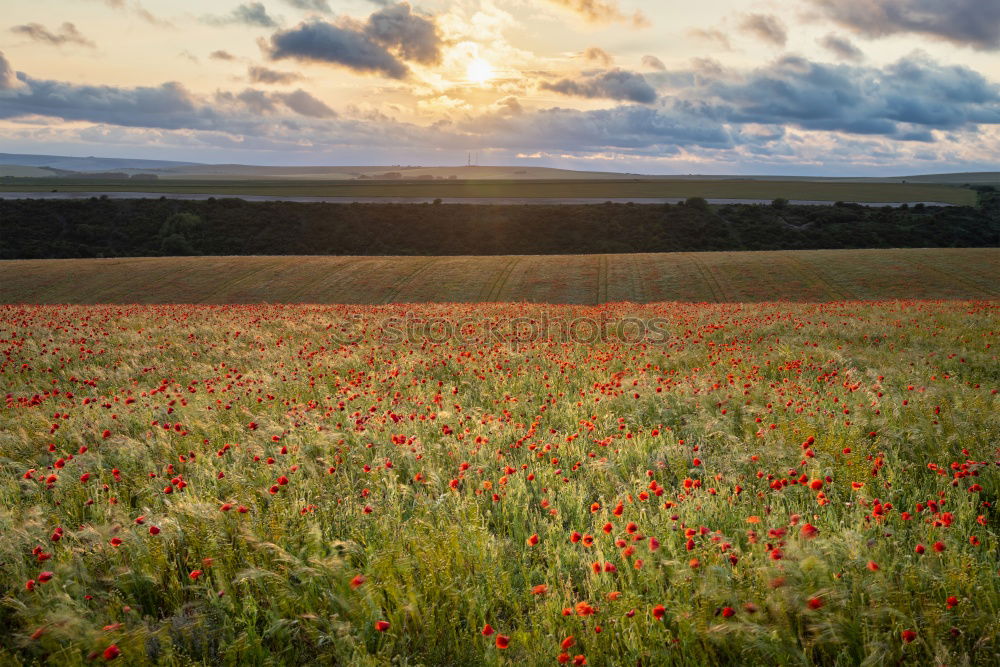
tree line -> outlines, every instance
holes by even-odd
[[[978,207],[933,207],[871,208],[858,205],[796,206],[779,199],[770,205],[709,205],[696,197],[678,205],[596,204],[586,205],[349,204],[278,202],[249,202],[234,197],[194,201],[159,199],[121,200],[101,197],[79,200],[0,200],[0,259],[196,255],[446,255],[551,254],[913,247],[995,247],[1000,245],[1000,197],[984,191]]]

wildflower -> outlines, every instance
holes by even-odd
[[[917,635],[915,631],[907,629],[902,632],[901,636],[904,643],[910,643],[916,639]]]
[[[531,535],[531,536],[527,538],[526,542],[529,546],[533,546],[537,545],[539,541],[539,537],[537,533]]]
[[[735,610],[731,607],[728,606],[723,608],[721,613],[724,618],[729,618],[735,615]]]
[[[652,610],[652,614],[655,619],[660,621],[664,617],[666,613],[666,608],[662,605],[656,605]]]
[[[366,579],[363,575],[357,573],[351,580],[349,584],[352,589],[358,589],[361,585],[365,583]]]
[[[509,636],[498,634],[495,641],[496,648],[503,650],[508,648],[510,640]]]
[[[815,610],[820,609],[824,604],[822,600],[818,597],[814,597],[807,600],[807,605],[810,609]]]
[[[379,632],[383,632],[387,631],[390,627],[390,622],[383,620],[379,620],[374,623],[375,630]]]
[[[113,644],[106,648],[103,652],[103,657],[106,661],[110,661],[115,659],[119,656],[121,652],[118,646]]]
[[[490,636],[495,632],[491,625],[487,623],[481,631],[482,636],[486,636],[486,637]]]

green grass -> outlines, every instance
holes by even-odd
[[[0,262],[0,303],[356,303],[483,302],[516,301],[587,304],[630,301],[748,302],[782,300],[817,302],[850,299],[973,299],[1000,298],[1000,249],[927,249],[731,252],[557,256],[423,257],[199,257],[43,260],[9,260]]]
[[[461,181],[353,181],[349,182],[292,180],[258,181],[161,180],[152,182],[136,182],[76,179],[32,179],[17,183],[0,183],[0,191],[47,192],[53,189],[64,192],[89,192],[114,191],[215,194],[221,196],[256,195],[283,196],[390,197],[441,197],[588,198],[603,199],[623,197],[694,197],[768,200],[778,198],[821,201],[902,202],[931,201],[973,206],[977,198],[972,190],[945,185],[856,182],[727,180],[711,181],[685,180],[536,180],[520,181],[498,180]]]
[[[1000,436],[1000,306],[994,301],[606,306],[453,305],[385,306],[0,306],[0,385],[0,665],[83,665],[115,646],[119,664],[206,665],[550,665],[564,651],[593,665],[995,665],[1000,649],[1000,470],[996,466]],[[603,325],[601,340],[564,340],[559,323]],[[543,261],[509,271],[511,281],[541,291]],[[716,276],[721,297],[743,289],[719,279],[726,269],[705,260],[696,269]],[[826,267],[822,280],[845,290],[846,262]],[[623,268],[613,262],[578,276],[616,281]],[[182,287],[193,275],[162,266],[159,281]],[[626,324],[646,323],[654,337],[638,342]],[[482,632],[486,623],[510,641],[504,650]],[[531,323],[546,323],[551,336],[523,337]],[[253,276],[229,289],[241,294],[266,277]]]

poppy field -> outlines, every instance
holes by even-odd
[[[0,306],[0,664],[455,664],[459,665],[994,664],[1000,651],[1000,346],[1000,302],[986,300],[611,304],[596,306],[509,304]]]

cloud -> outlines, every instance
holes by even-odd
[[[642,65],[647,68],[659,71],[665,71],[666,67],[660,59],[651,55],[645,55],[642,59]]]
[[[207,16],[203,20],[206,24],[222,26],[238,24],[256,27],[274,28],[279,24],[268,14],[264,5],[260,2],[251,2],[239,5],[226,16]]]
[[[726,50],[731,50],[731,45],[728,36],[717,29],[705,29],[695,28],[689,30],[687,33],[696,38],[709,42],[714,42]]]
[[[676,153],[680,147],[732,148],[733,142],[731,134],[718,120],[704,116],[695,109],[674,106],[661,108],[629,105],[608,109],[585,111],[557,108],[509,117],[478,118],[460,127],[464,131],[483,133],[495,147],[535,151],[549,150],[590,152],[611,150],[660,155]]]
[[[440,52],[441,38],[433,21],[412,13],[410,5],[405,2],[387,6],[369,17],[363,32],[372,40],[388,48],[394,49],[402,59],[427,64],[436,64],[440,62]]]
[[[314,11],[326,14],[332,13],[332,10],[327,1],[328,0],[285,0],[285,2],[295,8],[310,11]]]
[[[302,89],[299,89],[291,93],[277,93],[273,96],[279,100],[287,107],[293,111],[301,115],[317,118],[331,118],[337,115],[330,107],[323,102]]]
[[[876,38],[905,33],[920,34],[981,50],[1000,50],[1000,4],[994,0],[878,0],[808,0],[829,18],[858,34],[870,38]]]
[[[157,17],[143,7],[139,0],[133,0],[130,4],[123,0],[103,0],[105,4],[113,9],[132,14],[153,25],[160,27],[174,27],[170,22]]]
[[[0,51],[0,90],[9,90],[18,86],[18,79],[12,67],[2,51]]]
[[[605,66],[610,66],[613,62],[613,57],[604,50],[598,47],[589,47],[582,54],[586,60],[598,62]]]
[[[631,160],[688,159],[693,166],[713,159],[722,167],[746,158],[790,165],[808,159],[816,165],[838,162],[889,163],[901,154],[947,155],[959,149],[987,165],[1000,141],[1000,87],[968,67],[944,65],[918,53],[885,66],[821,63],[790,55],[753,69],[724,68],[704,62],[690,68],[649,73],[649,80],[668,93],[638,105],[630,94],[618,95],[625,103],[610,108],[584,111],[561,108],[528,110],[511,96],[489,105],[481,115],[463,112],[450,120],[422,126],[371,113],[360,119],[351,111],[345,118],[305,89],[288,92],[251,88],[204,97],[176,82],[136,87],[92,86],[34,78],[13,68],[0,54],[0,119],[13,119],[42,146],[46,132],[59,132],[92,142],[125,135],[137,144],[171,140],[195,147],[218,146],[245,154],[255,150],[301,155],[348,146],[357,151],[385,151],[385,155],[426,155],[441,151],[465,151],[469,145],[489,149],[581,155],[594,160],[622,156]],[[624,72],[623,84],[608,76],[622,70],[588,71],[569,81],[572,94],[609,96],[628,89],[630,72]],[[7,128],[2,135],[6,140],[18,131]],[[80,123],[49,122],[55,117]]]
[[[750,14],[745,17],[740,25],[741,30],[757,37],[763,41],[769,42],[779,46],[784,46],[787,42],[787,31],[780,19],[772,15],[756,14]]]
[[[378,73],[390,78],[401,79],[407,76],[408,68],[382,45],[377,43],[361,31],[339,27],[327,22],[314,21],[303,23],[291,29],[278,32],[271,36],[268,56],[275,61],[288,58],[302,61],[338,64],[359,72]]]
[[[854,134],[876,134],[903,140],[931,140],[930,130],[969,129],[981,124],[1000,124],[1000,86],[989,82],[980,74],[966,67],[941,65],[924,56],[914,55],[882,68],[816,63],[797,56],[787,56],[766,67],[749,71],[731,79],[722,75],[701,84],[698,98],[711,107],[711,113],[731,123],[756,123],[795,126],[810,130],[836,131]]]
[[[402,2],[388,5],[370,15],[364,24],[344,20],[338,24],[317,20],[304,22],[293,28],[275,33],[272,37],[268,48],[271,59],[290,58],[300,60],[338,64],[360,72],[378,73],[390,78],[403,79],[410,73],[405,61],[430,65],[440,63],[442,39],[435,23],[430,19],[413,13],[408,3]]]
[[[657,98],[656,92],[641,74],[616,68],[616,69],[584,74],[580,79],[563,79],[553,83],[543,82],[540,88],[568,95],[590,98],[605,98],[647,104],[655,102]]]
[[[619,6],[617,0],[548,0],[551,2],[566,8],[578,14],[588,21],[595,23],[605,23],[626,22],[630,23],[635,27],[648,27],[651,23],[640,10],[629,16],[624,13]]]
[[[223,50],[216,50],[209,54],[210,59],[226,61],[232,61],[236,60],[236,57],[227,51]]]
[[[276,71],[262,66],[250,66],[248,69],[248,77],[251,82],[267,84],[287,84],[303,79],[302,75],[297,73]]]
[[[863,52],[848,39],[833,34],[829,34],[818,40],[818,43],[839,58],[844,60],[859,61],[863,60],[864,56]]]
[[[22,35],[34,40],[58,46],[65,44],[75,44],[95,49],[95,43],[84,37],[77,29],[73,23],[65,22],[60,27],[58,32],[52,32],[42,25],[37,23],[30,23],[11,27],[11,32]]]

